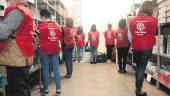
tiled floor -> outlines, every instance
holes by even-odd
[[[92,65],[88,63],[74,63],[74,72],[72,78],[69,79],[65,79],[62,77],[62,95],[60,96],[135,96],[134,91],[135,90],[134,83],[135,81],[134,76],[134,72],[130,66],[127,70],[129,72],[126,74],[119,74],[117,71],[117,67],[119,67],[115,64],[98,64]],[[156,87],[149,84],[145,81],[143,89],[144,90],[147,92],[148,92],[149,96],[167,96],[165,93],[157,89]],[[55,96],[55,85],[53,81],[53,79],[50,83],[50,95],[48,96]],[[65,73],[65,66],[60,66],[60,70],[61,76],[63,76]],[[40,90],[35,90],[32,92],[32,96],[40,96],[39,91]]]

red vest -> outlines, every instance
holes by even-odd
[[[130,46],[129,45],[128,38],[128,29],[127,28],[121,29],[121,28],[116,31],[117,47],[119,48],[126,47]]]
[[[68,46],[73,46],[74,44],[74,36],[70,28],[69,28],[65,26],[63,27],[64,31],[64,43]]]
[[[34,21],[32,11],[27,7],[23,4],[21,4],[23,3],[19,4],[14,7],[15,6],[10,6],[9,10],[6,10],[5,15],[8,15],[8,13],[15,9],[19,9],[22,13],[23,17],[24,17],[16,33],[16,37],[15,38],[16,42],[20,49],[23,54],[29,57],[33,56],[34,54],[33,42],[34,38],[33,36],[34,28]],[[4,49],[0,48],[1,49],[1,53],[5,48]],[[4,45],[6,45],[5,43]]]
[[[83,33],[78,35],[77,33],[74,37],[75,37],[75,41],[77,46],[84,46],[85,44],[85,34]]]
[[[108,30],[104,32],[105,40],[106,45],[114,45],[114,41],[115,37],[114,31],[112,29],[108,29]]]
[[[99,37],[100,33],[98,32],[89,32],[88,37],[90,41],[90,46],[98,46],[99,42]]]
[[[60,50],[60,45],[59,47],[60,42],[59,42],[61,39],[61,29],[58,25],[53,22],[43,22],[39,24],[38,27],[40,32],[39,37],[39,45],[40,51],[41,51],[46,54],[48,55],[51,54],[58,54]]]
[[[147,50],[152,49],[156,41],[155,36],[155,35],[157,31],[157,25],[158,21],[155,17],[147,16],[136,16],[131,18],[130,17],[129,24],[130,31],[132,34],[132,48],[138,50]]]

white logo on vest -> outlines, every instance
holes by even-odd
[[[118,32],[118,38],[119,40],[123,40],[123,36],[122,32]]]
[[[145,26],[143,22],[139,22],[138,24],[137,22],[136,29],[138,29],[134,32],[139,36],[142,36],[147,33],[146,32],[145,30],[144,32]]]
[[[51,29],[49,32],[50,37],[47,38],[50,39],[52,41],[56,41],[57,37],[56,36],[55,30]]]

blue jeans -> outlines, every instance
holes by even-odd
[[[52,66],[53,72],[54,74],[54,78],[56,86],[56,90],[61,90],[61,87],[60,76],[58,68],[59,62],[59,56],[55,54],[49,55],[43,54],[45,53],[40,52],[41,60],[40,58],[42,67],[42,73],[43,87],[44,90],[48,90],[49,78],[49,64],[53,65]]]
[[[75,46],[64,46],[64,56],[66,67],[66,71],[67,71],[66,75],[72,75],[73,69],[72,56],[73,51],[74,47]]]
[[[97,52],[98,46],[91,46],[90,49],[91,53],[91,57],[90,61],[93,62],[97,62]]]
[[[146,68],[148,61],[152,54],[152,49],[145,51],[133,50],[134,58],[135,63],[136,61],[136,91],[139,92],[142,90],[143,83],[144,79],[144,76]]]
[[[82,46],[77,46],[76,49],[76,58],[79,62],[80,61],[82,60],[83,52],[84,47]]]

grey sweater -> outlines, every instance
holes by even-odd
[[[16,32],[21,23],[23,19],[23,17],[21,11],[17,9],[16,9],[12,11],[7,15],[8,16],[3,19],[5,20],[0,21],[0,40],[3,40],[8,39],[9,36],[14,32]]]

